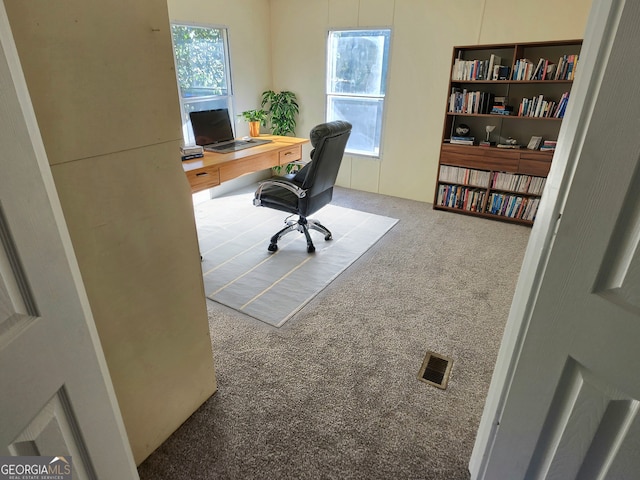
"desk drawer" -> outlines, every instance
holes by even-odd
[[[282,165],[295,161],[302,159],[302,149],[301,145],[297,145],[288,148],[279,152],[279,164]]]
[[[192,193],[195,193],[216,186],[220,184],[219,166],[212,166],[186,172],[187,177],[190,185]]]
[[[220,180],[224,182],[242,175],[270,168],[274,166],[278,165],[278,157],[276,152],[269,152],[258,156],[231,161],[220,166]]]

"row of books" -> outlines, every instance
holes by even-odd
[[[516,60],[511,77],[512,80],[574,80],[579,56],[577,55],[563,55],[559,60],[557,64],[551,62],[545,58],[541,58],[535,63],[526,58]]]
[[[466,186],[485,188],[491,188],[535,195],[541,195],[546,182],[546,178],[520,174],[515,174],[500,172],[496,172],[492,173],[487,171],[455,166],[441,165],[439,177],[439,181],[445,183],[451,183]]]
[[[508,98],[504,96],[495,96],[494,99],[491,111],[490,112],[491,114],[506,115],[511,115],[513,111],[513,108],[507,104]]]
[[[486,208],[486,212],[496,215],[519,219],[534,221],[540,201],[540,198],[534,197],[524,197],[516,195],[497,193],[492,193],[489,197]]]
[[[565,55],[559,59],[556,69],[555,80],[574,80],[579,58],[578,54],[573,55]]]
[[[512,115],[513,112],[512,107],[508,106],[493,106],[491,112],[489,113],[496,115]]]
[[[204,151],[202,146],[196,145],[191,146],[181,146],[180,149],[181,156],[181,160],[184,161],[197,158],[202,158],[204,155]]]
[[[448,185],[440,184],[438,191],[437,204],[441,206],[460,209],[472,212],[481,212],[486,194],[486,190],[456,185]]]
[[[494,96],[493,93],[477,91],[471,92],[466,89],[461,89],[453,86],[450,97],[449,104],[449,112],[454,113],[481,114],[488,114],[492,109]]]
[[[441,182],[446,182],[486,188],[488,187],[490,179],[490,172],[486,171],[472,169],[445,165],[441,165],[439,178]]]
[[[519,174],[513,174],[501,172],[495,172],[491,184],[491,188],[512,191],[512,192],[527,193],[537,195],[541,195],[543,191],[546,182],[546,178]]]
[[[541,150],[539,151],[554,151],[556,147],[557,141],[553,140],[544,140],[542,144],[539,149]]]
[[[457,81],[486,80],[498,80],[500,75],[500,68],[501,57],[491,53],[490,60],[461,60],[462,51],[460,51],[457,58],[455,59],[452,71],[452,80]],[[508,79],[508,72],[507,75],[504,79]]]
[[[495,97],[492,93],[477,91],[470,91],[453,87],[450,96],[448,109],[449,113],[475,114],[486,114],[509,115],[513,114],[513,108],[498,100],[504,97]],[[559,102],[544,99],[544,95],[540,95],[530,98],[523,98],[520,103],[517,114],[518,116],[544,118],[563,118],[569,98],[569,92],[564,92]]]
[[[565,113],[569,98],[569,92],[565,92],[562,96],[561,99],[553,116],[556,118],[563,118]]]
[[[565,92],[562,96],[559,102],[549,100],[545,100],[543,94],[532,98],[523,98],[519,105],[518,116],[545,118],[563,118],[569,98],[569,92]]]
[[[463,60],[459,57],[455,59],[452,71],[452,81],[494,80],[515,80],[520,81],[543,80],[574,80],[579,58],[577,54],[561,56],[556,64],[544,58],[540,58],[536,64],[528,58],[517,59],[512,69],[508,66],[500,65],[501,58],[493,53],[488,60]]]
[[[531,221],[535,220],[541,198],[497,193],[492,193],[489,197],[484,211],[491,214],[506,217]],[[461,186],[453,185],[440,185],[438,190],[437,205],[472,212],[482,212],[486,194],[484,190]]]
[[[452,136],[449,141],[451,144],[464,145],[474,145],[475,141],[475,137],[469,136]]]

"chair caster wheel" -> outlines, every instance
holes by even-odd
[[[311,245],[307,247],[307,252],[310,253],[314,253],[315,251],[315,246]]]
[[[276,252],[278,249],[278,245],[273,243],[268,246],[268,251],[272,252]]]
[[[328,241],[332,239],[332,235],[330,234],[329,234],[324,237],[325,241]]]

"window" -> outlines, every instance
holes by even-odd
[[[386,28],[376,30],[352,30],[330,31],[328,39],[327,96],[327,121],[338,120],[346,120],[354,126],[346,149],[348,153],[375,157],[379,157],[388,63],[390,36],[391,31]]]
[[[189,118],[189,112],[221,108],[228,108],[232,119],[233,117],[231,105],[232,94],[229,63],[227,29],[179,24],[171,24],[175,59],[176,71],[182,115],[184,144],[195,144]]]

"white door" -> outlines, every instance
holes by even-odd
[[[540,214],[533,228],[470,465],[472,478],[492,480],[545,479],[640,479],[640,25],[640,3],[636,0],[595,0],[593,4],[568,111],[564,121]]]
[[[72,456],[73,479],[134,479],[138,477],[69,238],[15,48],[3,2],[0,1],[0,158],[0,456],[31,455]]]

